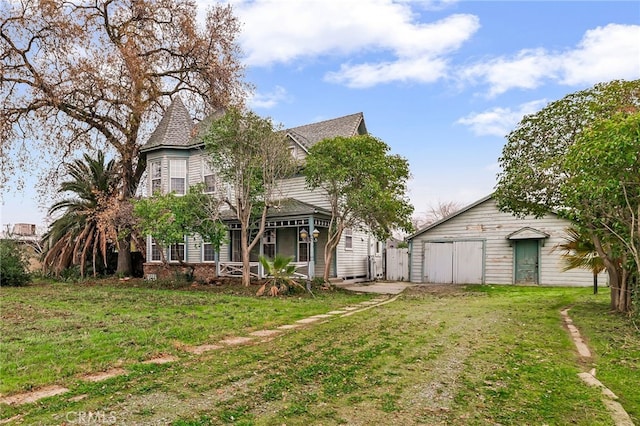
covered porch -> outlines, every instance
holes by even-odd
[[[250,251],[251,277],[257,279],[265,278],[265,273],[262,266],[258,260],[261,255],[271,259],[277,254],[292,258],[291,265],[295,266],[295,276],[301,279],[311,279],[315,277],[322,277],[324,270],[324,248],[327,242],[330,219],[329,212],[316,206],[290,198],[281,201],[269,210],[265,230],[260,242]],[[228,219],[229,233],[228,249],[220,256],[218,272],[219,276],[242,276],[242,257],[240,223],[236,220]],[[332,276],[336,270],[332,264]]]

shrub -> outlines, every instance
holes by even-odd
[[[30,281],[30,276],[27,270],[27,262],[23,248],[16,242],[11,240],[10,240],[0,240],[0,286],[20,286],[25,284]]]

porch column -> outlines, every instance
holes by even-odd
[[[263,256],[264,256],[264,246],[263,242],[264,238],[264,233],[263,233],[258,244],[259,244],[259,258]],[[265,276],[263,267],[261,262],[259,260],[258,265],[258,279],[262,279]]]
[[[309,265],[308,276],[311,281],[315,276],[315,247],[313,235],[314,227],[314,221],[313,216],[310,216],[309,219],[309,259]]]

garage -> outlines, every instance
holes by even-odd
[[[593,276],[590,270],[579,268],[567,270],[563,252],[555,247],[567,242],[568,235],[566,231],[571,222],[553,213],[540,217],[516,217],[499,209],[493,195],[489,195],[454,213],[419,230],[407,238],[409,253],[409,280],[415,283],[460,283],[549,285],[560,286],[592,286]],[[599,279],[606,281],[606,272]]]
[[[483,277],[484,241],[428,241],[424,243],[424,263],[423,267],[424,275],[424,282],[430,283],[447,284],[451,284],[484,283]]]

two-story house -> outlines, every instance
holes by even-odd
[[[266,229],[261,241],[251,253],[252,275],[257,277],[263,275],[257,257],[262,254],[271,258],[277,253],[292,257],[299,277],[321,276],[324,269],[324,250],[330,218],[329,202],[324,191],[307,189],[304,176],[296,175],[282,181],[279,186],[280,200],[269,210]],[[203,142],[198,136],[202,124],[194,122],[180,98],[176,97],[165,113],[164,117],[141,150],[147,161],[147,193],[155,192],[185,194],[189,186],[203,182],[207,191],[213,194],[225,183],[218,181],[210,168]],[[184,243],[169,247],[157,247],[149,237],[147,244],[145,276],[152,277],[162,272],[160,250],[165,250],[166,259],[171,263],[182,261],[195,265],[196,279],[206,279],[216,271],[220,276],[241,275],[240,223],[229,216],[224,221],[229,227],[228,240],[216,254],[212,246],[199,238],[185,238]],[[333,256],[332,276],[344,280],[369,280],[382,277],[382,244],[370,234],[357,229],[346,229]],[[290,144],[291,155],[303,162],[310,147],[321,140],[338,136],[348,137],[367,133],[363,113],[354,114],[284,130]],[[311,237],[315,232],[316,241]]]

